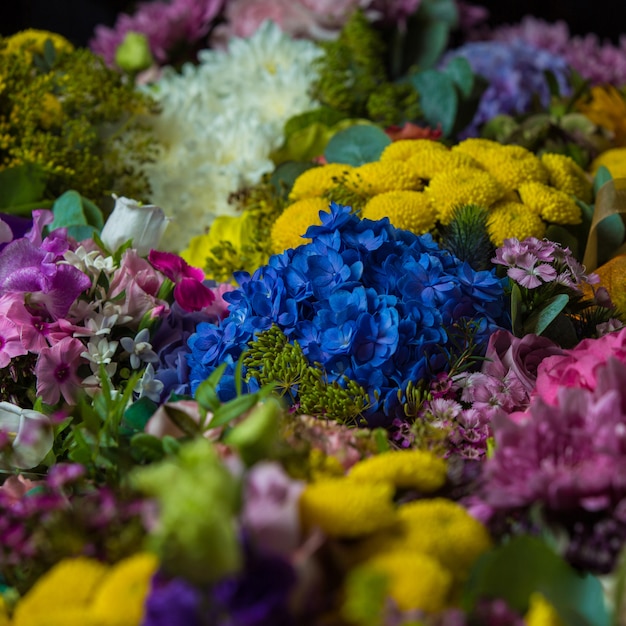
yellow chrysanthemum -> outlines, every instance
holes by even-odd
[[[525,626],[564,626],[556,610],[546,599],[541,593],[533,593],[530,597],[528,610],[524,618]]]
[[[364,164],[347,172],[343,180],[345,187],[351,191],[367,196],[371,196],[390,191],[399,190],[421,190],[422,186],[419,176],[407,163],[399,161],[377,161]]]
[[[379,159],[381,161],[406,161],[414,155],[423,152],[431,153],[436,151],[447,152],[450,150],[445,145],[437,141],[426,139],[404,139],[395,141],[385,147]]]
[[[477,558],[491,547],[492,543],[488,532],[483,525],[469,514],[465,508],[453,501],[443,498],[436,498],[413,501],[398,507],[401,528],[398,539],[404,545],[405,549],[425,553],[436,559],[459,579],[464,578]]]
[[[431,452],[422,450],[400,450],[380,454],[369,457],[355,464],[351,469],[347,478],[355,482],[391,483],[398,488],[413,488],[425,493],[430,493],[442,487],[446,480],[447,465],[445,461]]]
[[[307,527],[320,527],[327,535],[335,537],[358,537],[369,534],[393,524],[397,518],[393,502],[394,488],[391,483],[357,483],[344,478],[324,480],[307,485],[302,494],[299,501],[301,517]]]
[[[505,195],[506,191],[496,178],[487,172],[469,168],[454,168],[435,175],[425,189],[433,207],[437,212],[440,222],[445,225],[450,223],[456,207],[467,204],[475,204],[487,208]]]
[[[613,178],[622,178],[626,177],[626,147],[615,148],[605,151],[595,158],[591,164],[590,169],[590,173],[594,175],[601,166],[607,167]]]
[[[577,108],[581,112],[594,123],[610,131],[613,136],[613,143],[619,146],[626,145],[626,102],[618,90],[612,85],[593,86],[590,92],[589,98],[582,100],[577,103]]]
[[[454,168],[474,168],[480,170],[484,169],[479,162],[469,155],[459,151],[455,152],[451,150],[422,150],[411,157],[406,163],[415,170],[420,178],[428,180],[432,179],[437,173]]]
[[[541,157],[541,161],[549,173],[549,185],[576,197],[586,203],[592,203],[592,184],[584,170],[570,157],[566,155],[555,153],[544,153]]]
[[[329,211],[329,202],[324,198],[305,198],[290,205],[286,208],[273,225],[271,235],[271,246],[272,252],[278,254],[288,249],[297,247],[311,241],[302,237],[310,225],[321,225],[321,220],[319,216],[319,211]]]
[[[369,561],[363,566],[385,574],[388,578],[388,593],[402,611],[420,609],[426,612],[438,612],[446,607],[452,583],[452,576],[434,559],[424,554],[395,551],[385,554],[380,554]]]
[[[505,239],[513,237],[521,240],[531,236],[540,239],[544,237],[546,229],[546,224],[541,218],[536,210],[520,202],[506,200],[495,203],[490,210],[488,215],[487,226],[490,238],[495,246],[502,246]]]
[[[290,193],[289,197],[291,201],[295,201],[306,198],[322,197],[325,194],[337,184],[337,180],[354,167],[346,164],[331,163],[306,170],[296,178]]]
[[[432,208],[428,198],[423,192],[404,190],[402,191],[392,191],[376,195],[368,201],[361,213],[362,217],[373,220],[377,220],[388,217],[392,225],[400,229],[408,230],[417,234],[422,234],[428,232],[436,225],[436,213]]]
[[[61,105],[58,99],[53,94],[47,93],[42,100],[41,103],[40,122],[43,128],[49,129],[53,126],[57,126],[61,124],[63,117],[63,113]]]
[[[549,176],[548,170],[532,152],[520,146],[498,144],[499,148],[491,148],[484,151],[476,158],[488,172],[492,174],[503,186],[508,192],[518,189],[519,185],[531,181],[547,184]]]
[[[66,38],[59,34],[44,30],[29,29],[19,32],[5,39],[6,46],[2,52],[12,54],[21,51],[25,51],[34,54],[42,54],[44,50],[44,45],[47,40],[51,40],[57,54],[73,52],[74,47]]]
[[[577,224],[581,222],[581,209],[572,198],[566,193],[558,189],[536,182],[529,182],[521,185],[518,190],[522,202],[535,211],[546,221],[558,224]]]
[[[0,596],[0,626],[10,626],[10,622],[7,604],[2,596]]]
[[[158,560],[156,555],[148,553],[138,553],[121,561],[114,566],[99,587],[91,607],[91,616],[100,623],[112,626],[128,626],[141,623],[143,617],[145,600],[149,591],[151,578],[158,568]]]
[[[13,626],[78,626],[89,623],[89,615],[90,603],[105,577],[108,570],[107,566],[93,559],[79,557],[62,560],[37,581],[31,589],[18,603],[15,609],[13,620]]]
[[[336,457],[326,454],[317,448],[313,448],[309,453],[308,464],[309,471],[311,475],[312,480],[316,481],[331,478],[344,477],[345,470],[342,464]]]
[[[452,151],[465,153],[472,157],[480,163],[486,152],[502,148],[502,144],[492,140],[480,138],[469,138],[460,142],[456,145],[452,147]]]

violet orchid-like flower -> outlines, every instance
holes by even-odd
[[[191,266],[176,254],[151,250],[148,258],[152,265],[175,283],[174,296],[177,303],[186,311],[199,311],[212,304],[215,299],[214,293],[203,284],[204,274],[202,270]]]

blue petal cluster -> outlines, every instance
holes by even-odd
[[[442,59],[441,66],[445,67],[451,59],[459,56],[466,59],[474,72],[487,80],[489,85],[481,98],[478,109],[471,123],[463,132],[461,138],[479,135],[479,129],[484,123],[501,114],[520,114],[529,112],[536,98],[545,109],[550,104],[550,91],[545,72],[550,72],[554,75],[561,93],[567,96],[571,91],[569,77],[571,70],[565,58],[544,49],[537,48],[519,39],[515,39],[509,42],[496,41],[470,42],[450,52]]]
[[[386,425],[402,413],[402,392],[410,381],[415,382],[446,370],[448,364],[445,354],[452,325],[466,318],[478,321],[482,342],[504,320],[504,297],[501,282],[492,271],[477,272],[437,246],[430,235],[419,236],[393,227],[387,218],[377,221],[360,219],[347,207],[331,203],[329,212],[320,212],[322,226],[310,226],[305,236],[313,242],[274,256],[252,275],[241,273],[235,276],[241,287],[225,295],[231,313],[219,324],[200,323],[189,341],[190,380],[194,390],[222,361],[231,364],[220,384],[220,396],[225,400],[234,395],[233,366],[256,333],[277,324],[291,341],[298,341],[310,361],[322,363],[331,378],[339,379],[344,375],[358,382],[374,397],[375,390],[379,395],[367,417],[370,425]]]

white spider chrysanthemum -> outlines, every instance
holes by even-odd
[[[314,42],[292,39],[271,22],[267,22],[249,39],[231,39],[228,51],[206,50],[199,53],[199,65],[185,65],[179,74],[169,68],[151,89],[163,111],[154,121],[155,134],[162,147],[159,159],[145,168],[152,188],[151,202],[161,206],[171,220],[160,245],[164,250],[177,251],[184,249],[192,237],[204,233],[218,215],[235,215],[235,207],[228,202],[229,195],[244,187],[255,184],[274,167],[269,155],[282,144],[284,123],[292,116],[315,107],[310,95],[311,85],[316,76],[311,63],[322,53]]]

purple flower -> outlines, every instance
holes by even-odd
[[[141,626],[201,626],[203,622],[200,618],[200,608],[202,597],[199,590],[184,580],[179,578],[169,579],[157,571],[151,582],[151,587],[145,605],[145,613]]]

